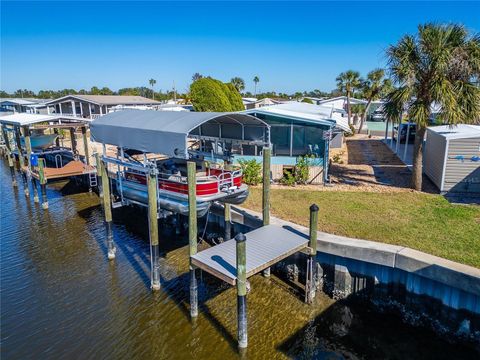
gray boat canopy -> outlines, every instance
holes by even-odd
[[[196,139],[218,141],[237,144],[264,146],[270,146],[269,126],[263,121],[251,115],[238,113],[193,112],[158,111],[148,110],[122,110],[105,115],[91,122],[90,127],[92,140],[102,143],[149,153],[156,153],[173,157],[188,158],[188,139]]]

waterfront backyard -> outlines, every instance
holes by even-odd
[[[271,215],[308,227],[309,217],[309,207],[313,202],[319,205],[319,230],[333,234],[376,241],[408,247],[451,260],[480,268],[480,205],[461,205],[451,204],[441,195],[407,191],[386,192],[334,191],[316,191],[309,187],[299,187],[291,188],[274,186],[271,190]],[[250,195],[244,207],[261,212],[262,196],[261,187],[250,188]]]

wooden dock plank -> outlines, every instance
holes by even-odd
[[[247,278],[265,269],[308,246],[308,236],[297,232],[293,230],[274,225],[267,225],[246,234],[246,270]],[[191,257],[192,264],[230,284],[235,285],[236,279],[236,241],[232,239],[221,244],[202,251]]]

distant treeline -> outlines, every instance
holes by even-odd
[[[122,88],[117,91],[114,91],[107,87],[100,88],[95,86],[88,90],[83,89],[77,90],[73,89],[53,90],[41,90],[37,92],[26,89],[19,89],[12,93],[0,90],[0,98],[30,98],[53,99],[73,94],[88,95],[121,95],[140,96],[152,98],[152,89],[147,87],[138,87]],[[250,92],[241,92],[242,97],[255,97],[259,99],[268,98],[273,98],[296,99],[304,97],[328,97],[342,95],[336,90],[329,92],[324,92],[316,89],[312,91],[297,92],[290,94],[280,92],[278,93],[274,91],[259,93],[255,96]],[[155,91],[155,100],[166,100],[174,98],[174,91],[160,92]],[[188,94],[176,92],[176,98],[189,98]]]

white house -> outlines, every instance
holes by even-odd
[[[99,116],[104,115],[115,109],[124,108],[146,107],[151,109],[162,104],[160,102],[140,96],[105,95],[69,95],[50,101],[45,104],[49,114],[56,113],[54,114],[68,115],[94,119]]]

